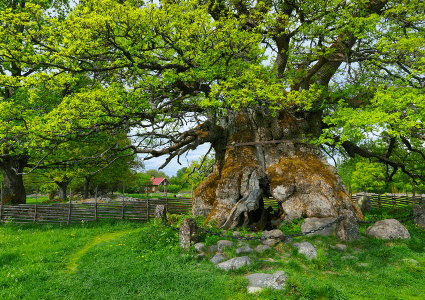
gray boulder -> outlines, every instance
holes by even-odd
[[[260,253],[268,249],[270,249],[272,248],[268,245],[260,245],[256,247],[255,250],[256,252]]]
[[[243,256],[241,257],[237,257],[220,263],[215,266],[226,271],[229,270],[236,270],[244,266],[244,265],[248,265],[248,267],[251,263],[251,261],[249,257],[247,256]]]
[[[303,232],[307,232],[318,228],[334,221],[335,221],[336,218],[332,217],[329,217],[325,218],[306,218],[304,223],[301,224],[301,231]],[[333,235],[336,225],[337,224],[333,224],[333,225],[324,229],[307,235],[308,236],[318,235],[327,236]]]
[[[248,246],[244,246],[242,247],[241,247],[235,250],[235,253],[238,255],[245,253],[251,254],[252,252],[253,254],[253,250]]]
[[[213,245],[208,248],[209,250],[209,252],[213,253],[217,252],[218,248],[217,245]]]
[[[229,258],[224,255],[220,253],[218,253],[209,260],[215,264],[217,264],[228,259]]]
[[[184,249],[185,250],[189,249],[190,245],[198,242],[198,236],[196,223],[194,218],[187,218],[185,219],[184,219],[179,229],[179,241],[180,247]]]
[[[273,229],[275,230],[265,231],[263,233],[263,237],[268,238],[264,240],[261,242],[266,245],[273,246],[277,244],[282,241],[285,241],[285,237],[282,231],[278,229]]]
[[[289,277],[282,271],[278,271],[273,274],[256,273],[245,276],[249,281],[250,283],[248,287],[248,293],[252,293],[260,291],[264,288],[271,288],[277,290],[281,290],[285,289],[286,281]]]
[[[317,252],[313,246],[313,245],[308,242],[303,242],[301,243],[295,243],[291,246],[298,248],[298,252],[303,254],[308,258],[306,259],[310,260],[313,258],[317,259]]]
[[[410,239],[410,235],[408,231],[398,220],[394,219],[385,219],[387,220],[378,221],[373,225],[366,229],[364,233],[369,236],[388,240],[400,238],[403,239]]]
[[[352,241],[356,240],[360,238],[359,229],[359,225],[352,211],[346,209],[342,209],[340,212],[340,216],[344,219],[337,223],[336,228],[338,240],[339,239],[343,241]]]
[[[340,252],[342,252],[346,251],[347,247],[346,245],[342,244],[337,244],[336,247]]]
[[[217,242],[218,252],[223,252],[224,250],[224,248],[228,247],[232,247],[234,246],[234,242],[226,240],[221,240]]]
[[[206,247],[205,244],[201,243],[197,243],[193,246],[195,246],[195,248],[198,252],[202,252],[205,248]]]

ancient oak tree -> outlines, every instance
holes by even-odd
[[[132,144],[124,147],[149,158],[166,155],[166,163],[205,143],[209,143],[214,150],[216,162],[212,173],[195,191],[193,213],[224,227],[246,226],[252,229],[278,227],[281,221],[310,217],[338,216],[344,208],[350,210],[360,220],[363,216],[349,198],[340,178],[321,153],[319,144],[339,147],[352,156],[359,155],[387,164],[388,181],[399,169],[418,181],[421,175],[393,154],[402,152],[423,159],[423,92],[424,86],[423,29],[423,4],[418,1],[302,1],[271,0],[265,1],[161,1],[157,4],[147,4],[137,1],[87,0],[77,5],[65,19],[46,22],[45,34],[33,36],[32,40],[47,56],[20,57],[20,63],[40,65],[61,71],[61,83],[72,82],[75,74],[83,74],[97,80],[94,84],[66,96],[45,119],[50,129],[42,134],[53,140],[64,134],[77,136],[92,130],[110,130],[116,127],[131,132]],[[279,203],[279,210],[273,213],[263,205],[263,196],[273,196]],[[367,142],[372,131],[381,147],[370,148]],[[55,81],[55,77],[46,73],[37,83]]]

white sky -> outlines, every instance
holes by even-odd
[[[180,161],[181,165],[177,163],[177,158],[174,158],[163,170],[159,170],[164,172],[167,176],[175,176],[178,170],[184,167],[189,166],[190,162],[194,160],[199,160],[199,157],[206,154],[211,144],[203,144],[193,151],[189,151],[186,156],[186,154],[180,157]],[[163,156],[144,161],[145,165],[145,170],[158,169],[165,161],[168,156],[164,155]],[[139,156],[143,157],[142,155]]]

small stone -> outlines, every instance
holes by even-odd
[[[332,245],[329,245],[330,248],[335,250],[337,247]]]
[[[202,252],[205,248],[206,247],[205,244],[201,243],[197,243],[193,246],[195,246],[195,248],[198,252]]]
[[[271,262],[275,262],[275,260],[271,258],[268,258],[267,261]]]
[[[305,255],[309,261],[310,260],[313,258],[317,259],[317,253],[314,247],[308,242],[303,242],[299,244],[298,243],[297,249],[298,247],[298,252]]]
[[[203,258],[201,259],[205,258],[205,254],[203,253],[201,253],[194,256],[195,259],[200,259]]]
[[[248,267],[251,263],[251,261],[249,257],[247,256],[243,256],[241,257],[237,257],[220,263],[216,265],[219,268],[227,271],[228,270],[236,270],[246,265],[248,265]]]
[[[419,262],[413,259],[402,259],[400,260],[406,263],[410,263],[413,264],[417,266],[419,265]]]
[[[359,263],[359,266],[363,267],[367,267],[368,265],[368,263]]]
[[[291,257],[291,254],[287,254],[285,255],[287,258]]]
[[[271,247],[267,245],[258,245],[255,249],[256,252],[260,253],[268,249],[271,249]]]
[[[347,247],[346,245],[342,244],[337,244],[336,247],[340,252],[342,252],[346,251]]]
[[[234,231],[233,234],[233,236],[238,237],[242,236],[240,235],[242,234],[238,231]]]
[[[248,246],[244,246],[242,247],[241,247],[235,250],[235,253],[238,255],[245,253],[251,254],[252,252],[253,254],[253,250]]]
[[[222,233],[223,234],[225,235],[229,232],[227,230],[223,230]]]
[[[217,264],[228,259],[227,256],[224,255],[220,253],[217,254],[209,260],[215,264]]]
[[[228,247],[232,247],[234,246],[234,242],[227,240],[221,240],[217,242],[218,252],[223,252],[224,250],[224,248]]]
[[[218,248],[216,245],[213,245],[208,248],[210,253],[214,253],[217,252]]]
[[[352,260],[350,259],[358,260],[358,258],[349,254],[346,255],[341,257],[341,259],[345,261],[346,260]]]
[[[329,267],[331,267],[331,269],[334,265],[332,260],[329,260]]]

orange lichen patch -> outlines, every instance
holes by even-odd
[[[212,206],[216,199],[216,191],[220,177],[219,172],[217,171],[210,174],[205,181],[201,182],[195,190],[194,193],[194,198],[201,198],[203,202],[208,204]]]
[[[318,158],[310,154],[303,155],[298,155],[290,157],[284,157],[280,159],[279,163],[271,166],[267,170],[267,175],[271,180],[270,185],[272,189],[277,186],[281,185],[290,184],[300,181],[314,181],[316,176],[320,177],[321,181],[329,185],[335,189],[337,180],[336,176]]]
[[[208,132],[206,131],[198,130],[198,137],[201,138],[207,138],[208,136]]]

